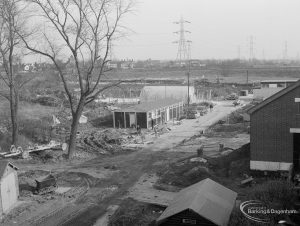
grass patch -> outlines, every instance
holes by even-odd
[[[258,200],[262,202],[267,209],[272,210],[270,209],[279,210],[292,210],[296,208],[294,207],[297,197],[293,189],[293,184],[284,180],[270,180],[258,185],[251,190],[251,192],[248,192],[247,195],[243,201],[250,200]],[[241,212],[238,208],[235,208],[231,216],[230,221],[228,225],[235,226],[243,225],[248,226],[255,226],[262,225],[252,221],[248,220]],[[277,225],[280,220],[286,219],[287,214],[265,214],[262,216],[268,218],[269,223],[263,225],[271,226]],[[299,222],[295,222],[297,226]]]

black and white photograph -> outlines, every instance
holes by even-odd
[[[300,0],[0,0],[0,226],[295,226],[300,225]]]

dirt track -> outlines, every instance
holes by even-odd
[[[115,165],[121,170],[110,178],[101,182],[90,190],[91,194],[86,197],[86,199],[82,199],[82,203],[88,202],[88,200],[93,200],[95,204],[64,225],[72,226],[93,225],[99,217],[105,213],[108,206],[111,205],[118,204],[120,200],[144,173],[149,173],[154,172],[157,167],[157,163],[161,164],[165,164],[191,155],[191,153],[172,152],[173,148],[179,143],[185,139],[187,139],[199,133],[200,130],[204,130],[221,119],[225,117],[232,111],[236,110],[228,101],[215,107],[213,111],[202,117],[192,120],[185,120],[182,125],[177,126],[168,133],[166,133],[159,137],[154,144],[147,146],[144,150],[126,155],[108,158],[92,160],[81,165],[77,168],[84,168],[88,167],[92,170],[99,168],[108,163],[111,165]],[[105,187],[118,186],[118,189],[102,199],[97,198],[99,187]],[[165,151],[168,151],[167,155]]]

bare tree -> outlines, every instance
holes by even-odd
[[[12,134],[12,144],[18,144],[18,118],[19,96],[19,90],[29,81],[27,80],[22,81],[22,80],[18,74],[17,69],[17,63],[20,59],[19,52],[20,47],[21,49],[21,40],[18,34],[26,34],[23,32],[25,25],[26,20],[23,16],[22,11],[25,6],[20,0],[2,0],[0,3],[0,59],[4,72],[0,72],[0,77],[8,90],[3,89],[0,91],[0,95],[5,98],[10,102],[10,106]]]
[[[33,52],[47,57],[53,62],[60,77],[67,97],[69,102],[72,116],[72,121],[69,140],[69,148],[68,157],[72,158],[74,154],[76,146],[76,135],[78,128],[79,120],[85,106],[96,99],[100,93],[109,88],[116,85],[116,82],[105,86],[100,86],[100,82],[107,71],[108,58],[112,39],[119,33],[122,27],[120,23],[123,16],[129,12],[132,8],[132,2],[124,0],[29,0],[39,11],[39,15],[45,27],[39,31],[39,39],[33,42],[23,38],[24,43],[29,50]],[[63,57],[67,58],[71,57],[74,63],[75,75],[71,76],[68,72],[61,67],[60,61]],[[80,94],[78,99],[74,98],[74,90],[69,83],[74,79],[80,88]]]

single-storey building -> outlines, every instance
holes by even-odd
[[[153,85],[151,86],[149,85],[143,87],[140,94],[140,100],[141,102],[150,101],[154,101],[162,99],[171,98],[179,100],[185,102],[183,103],[187,103],[188,98],[188,94],[189,96],[190,103],[193,103],[197,101],[196,93],[195,90],[194,86],[178,85],[173,85],[159,86]]]
[[[251,153],[250,166],[251,170],[270,171],[290,171],[292,167],[296,170],[299,170],[300,150],[300,79],[299,81],[276,93],[262,102],[248,110],[250,117],[250,149]]]
[[[208,178],[199,182],[180,191],[175,198],[157,220],[157,226],[179,226],[196,225],[219,226],[224,226],[228,225],[231,213],[235,205],[235,201],[237,196],[237,193]]]
[[[261,83],[261,87],[264,88],[285,88],[294,84],[299,80],[297,79],[281,79],[277,80],[263,80],[259,83]]]
[[[19,188],[17,172],[18,168],[8,161],[2,160],[0,162],[0,216],[3,214],[7,213],[16,203],[18,199],[19,193]]]
[[[152,128],[152,121],[154,124],[162,124],[170,120],[179,119],[182,114],[183,110],[183,102],[179,100],[173,99],[163,99],[149,102],[145,102],[129,107],[116,110],[113,113],[113,122],[114,128],[128,128],[139,125],[142,128]]]

